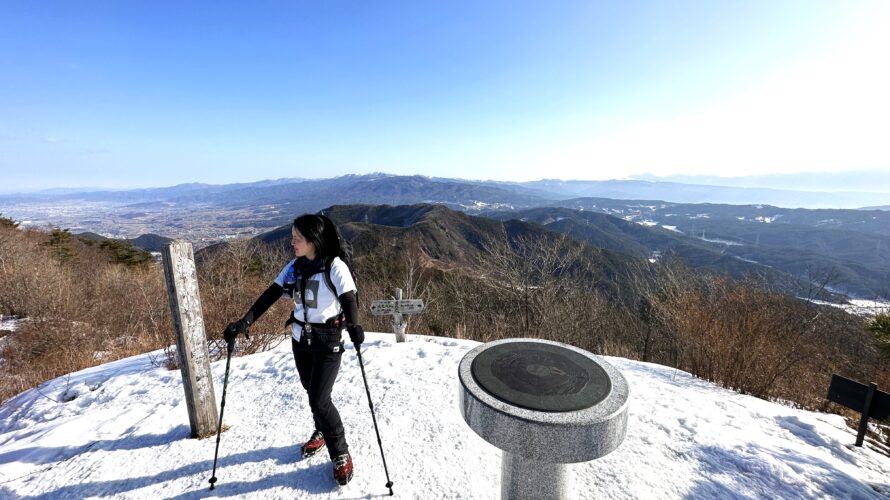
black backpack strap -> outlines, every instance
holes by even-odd
[[[306,286],[306,276],[302,275],[300,277],[300,290],[301,300],[303,308],[304,324],[304,333],[308,333],[311,331],[311,327],[307,329],[305,326],[309,324],[308,317],[308,310],[305,296]]]
[[[325,282],[334,297],[339,301],[339,297],[337,293],[335,285],[333,283],[331,275],[331,270],[333,262],[333,257],[325,259],[324,273]]]

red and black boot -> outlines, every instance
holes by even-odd
[[[307,458],[312,456],[319,452],[323,448],[325,447],[325,440],[323,435],[319,430],[315,430],[308,441],[302,446],[302,458]]]
[[[346,453],[333,458],[333,476],[339,485],[345,485],[353,478],[353,463],[350,454]]]

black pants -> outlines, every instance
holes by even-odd
[[[331,399],[331,394],[334,383],[339,370],[343,347],[339,342],[335,353],[330,346],[320,345],[315,341],[311,347],[307,344],[305,334],[299,343],[292,338],[292,348],[301,383],[308,395],[308,399],[316,429],[324,435],[327,447],[331,458],[348,452],[348,445],[345,438],[345,433],[341,418]]]

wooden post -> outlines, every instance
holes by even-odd
[[[215,434],[218,418],[207,344],[192,245],[188,241],[176,240],[163,248],[163,257],[166,283],[177,344],[177,349],[185,393],[192,438],[202,438]]]
[[[867,425],[873,402],[875,393],[877,388],[876,384],[872,382],[869,384],[859,425],[855,446],[860,447],[862,446],[867,429]]]
[[[397,343],[407,341],[406,335],[407,321],[403,319],[401,312],[397,310],[393,314],[391,324]],[[396,287],[395,292],[395,298],[397,305],[402,299],[402,289]]]
[[[381,300],[373,301],[370,306],[370,310],[373,315],[391,315],[391,325],[397,342],[405,342],[407,339],[406,330],[408,322],[406,316],[419,313],[423,311],[425,307],[423,301],[419,299],[402,299],[403,291],[397,288],[393,300]]]

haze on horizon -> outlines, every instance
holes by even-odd
[[[713,175],[739,177],[776,173],[890,171],[890,91],[890,29],[890,1],[805,1],[559,2],[391,2],[375,5],[348,2],[304,3],[174,2],[128,3],[124,2],[1,2],[0,63],[0,170],[4,192],[66,187],[124,188],[166,186],[189,182],[220,184],[290,177],[322,178],[379,171],[403,175],[522,181],[547,178],[596,180],[641,176]]]

